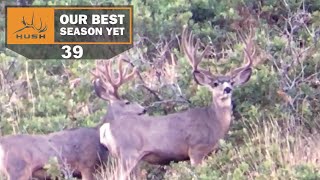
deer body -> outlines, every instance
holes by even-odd
[[[9,180],[26,180],[31,178],[32,176],[41,179],[48,179],[48,175],[43,168],[50,158],[51,157],[57,157],[60,166],[68,165],[68,169],[74,170],[74,175],[77,176],[81,175],[82,179],[89,180],[94,180],[93,174],[97,166],[100,166],[102,162],[106,160],[108,155],[108,151],[104,145],[100,144],[99,129],[102,123],[113,121],[115,116],[119,114],[127,115],[139,115],[145,113],[145,109],[140,105],[136,103],[131,103],[125,100],[120,100],[117,90],[118,87],[133,77],[134,71],[130,74],[122,73],[122,67],[120,59],[119,61],[119,70],[121,73],[120,82],[114,85],[113,81],[109,81],[107,86],[105,79],[99,78],[94,81],[95,90],[99,97],[110,101],[107,114],[103,117],[101,123],[95,127],[89,128],[82,127],[53,133],[45,135],[10,135],[0,138],[0,171],[6,174]],[[117,88],[112,89],[110,84]],[[93,72],[91,73],[97,77],[97,75]],[[102,79],[104,84],[101,83],[100,79]]]
[[[203,157],[213,150],[219,139],[223,138],[229,128],[231,120],[232,106],[230,101],[229,105],[224,107],[217,104],[213,104],[208,107],[196,108],[190,109],[186,111],[165,116],[154,116],[154,117],[145,115],[141,116],[130,116],[130,120],[128,120],[128,116],[119,116],[113,121],[100,127],[101,134],[101,142],[107,146],[112,154],[118,157],[126,157],[130,152],[133,149],[137,151],[132,156],[140,157],[143,160],[153,164],[166,164],[172,161],[176,161],[187,160],[194,155],[192,153],[198,154],[198,148],[200,148],[202,152],[201,158],[195,157],[192,158],[192,163],[197,163],[201,161]],[[118,129],[130,129],[130,132],[120,130]]]
[[[181,45],[193,69],[192,74],[195,80],[200,85],[205,86],[212,92],[212,104],[208,107],[190,109],[183,112],[179,112],[163,116],[149,116],[145,115],[139,116],[135,116],[117,115],[114,120],[101,126],[100,131],[100,141],[109,149],[110,153],[119,158],[122,162],[122,168],[125,172],[124,178],[126,178],[139,161],[142,160],[155,164],[166,164],[172,161],[180,161],[190,159],[191,164],[194,165],[201,163],[204,158],[213,151],[218,141],[224,137],[229,129],[232,117],[232,91],[234,87],[244,84],[250,79],[252,71],[252,59],[249,53],[252,43],[247,44],[245,51],[249,61],[244,66],[234,69],[225,75],[217,74],[213,74],[209,71],[203,69],[198,66],[205,54],[210,50],[210,46],[206,46],[202,53],[198,55],[200,40],[198,39],[194,46],[194,38],[192,34],[188,35],[184,29],[182,36]]]
[[[5,173],[10,180],[21,179],[28,179],[32,176],[42,179],[47,177],[46,173],[38,173],[45,170],[43,168],[48,161],[50,157],[57,157],[61,166],[68,164],[71,170],[74,170],[76,174],[81,173],[82,179],[93,179],[93,173],[97,165],[106,160],[108,154],[107,150],[99,141],[99,136],[96,128],[79,128],[53,133],[46,135],[11,135],[0,138],[1,160],[0,159],[1,167],[1,171]]]
[[[109,106],[110,111],[103,118],[100,124],[93,128],[86,127],[76,128],[53,133],[45,135],[30,135],[26,134],[20,135],[10,135],[0,138],[0,171],[7,175],[10,180],[20,180],[29,179],[32,177],[36,177],[40,179],[50,179],[43,168],[50,158],[51,157],[57,157],[59,161],[60,166],[68,165],[69,170],[74,170],[74,176],[78,177],[81,175],[82,179],[89,180],[94,180],[93,174],[97,168],[108,158],[108,150],[104,145],[100,144],[99,129],[102,123],[111,122],[114,118],[113,112],[118,112],[117,108],[121,108],[123,115],[138,115],[144,112],[144,108],[137,104],[128,104],[124,101],[117,101]]]
[[[62,167],[66,164],[68,169],[74,171],[74,176],[78,177],[81,175],[82,179],[89,180],[93,180],[93,174],[97,168],[107,159],[108,153],[108,149],[100,143],[99,131],[100,125],[96,127],[88,128],[84,127],[65,130],[44,135],[30,135],[26,134],[20,135],[10,135],[0,138],[0,171],[7,175],[10,180],[26,180],[32,177],[36,177],[40,179],[50,179],[43,168],[50,158],[51,157],[57,157],[59,161],[59,165]],[[117,101],[110,105],[110,110],[102,120],[102,123],[108,122],[113,120],[114,116],[113,112],[117,112],[120,107],[123,115],[137,115],[143,113],[144,108],[136,104],[128,104],[124,101]]]

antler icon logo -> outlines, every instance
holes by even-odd
[[[24,44],[53,44],[55,36],[55,12],[53,8],[43,7],[6,7],[6,21],[7,25],[6,32],[6,39],[7,44],[13,44],[17,45]]]
[[[40,19],[40,26],[38,29],[34,24],[34,13],[33,13],[31,22],[30,24],[26,22],[24,17],[23,15],[22,21],[21,21],[24,26],[24,27],[20,29],[15,32],[14,33],[14,34],[18,32],[25,30],[23,29],[31,28],[38,32],[39,33],[45,32],[47,30],[47,26],[46,24],[43,28],[42,26],[43,26],[41,18]]]
[[[43,40],[46,39],[46,34],[45,32],[47,31],[48,27],[45,23],[43,23],[41,18],[40,17],[40,21],[35,21],[34,13],[33,11],[31,21],[27,22],[25,16],[22,17],[22,21],[21,22],[23,25],[24,26],[13,33],[15,35],[15,39],[19,40],[38,39],[38,40],[43,39]],[[37,22],[39,23],[36,23]],[[27,30],[28,29],[30,30]]]

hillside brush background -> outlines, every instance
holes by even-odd
[[[140,103],[148,108],[148,113],[154,115],[162,115],[180,111],[194,106],[205,106],[211,103],[210,93],[207,89],[196,84],[191,75],[191,68],[180,48],[178,40],[185,25],[205,44],[211,43],[213,50],[202,63],[202,66],[218,73],[223,73],[241,64],[244,58],[243,49],[243,41],[252,31],[256,52],[254,58],[254,70],[250,81],[244,86],[235,90],[233,96],[236,106],[231,128],[225,139],[221,140],[219,148],[206,159],[202,165],[192,168],[189,162],[173,163],[169,166],[151,166],[144,163],[141,169],[147,179],[187,180],[192,179],[210,180],[215,179],[303,179],[307,180],[320,179],[320,143],[319,139],[320,117],[320,43],[320,0],[227,0],[223,1],[213,0],[163,0],[159,1],[145,0],[33,0],[32,5],[124,5],[129,4],[134,6],[134,29],[135,47],[128,52],[131,63],[139,68],[140,76],[120,89],[123,98]],[[44,134],[74,127],[85,126],[94,127],[106,112],[108,103],[98,98],[93,91],[91,71],[95,66],[95,60],[30,60],[4,48],[5,17],[4,4],[13,5],[18,2],[14,0],[2,1],[0,20],[0,135],[25,133],[32,134]],[[96,174],[97,179],[107,179],[116,169],[116,165],[109,161],[107,167]],[[54,158],[48,164],[51,173],[58,175]]]

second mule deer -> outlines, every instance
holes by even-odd
[[[29,135],[25,134],[21,135],[13,135],[5,136],[0,139],[0,170],[5,173],[9,180],[26,180],[35,177],[41,179],[47,179],[48,177],[45,171],[44,166],[51,157],[57,157],[61,166],[61,168],[67,168],[77,174],[81,174],[82,178],[88,180],[92,180],[94,168],[107,158],[107,149],[100,144],[99,140],[99,136],[95,128],[75,128],[77,129],[66,130],[46,135]],[[66,165],[71,167],[62,167]]]
[[[247,45],[245,49],[247,62],[245,65],[232,71],[226,75],[218,75],[212,74],[208,71],[203,69],[198,66],[205,54],[211,49],[208,45],[200,55],[197,54],[199,45],[199,39],[194,46],[194,38],[191,32],[189,36],[185,28],[182,35],[182,42],[183,50],[193,68],[193,75],[195,80],[198,84],[206,86],[212,93],[212,104],[207,107],[199,107],[176,113],[163,116],[118,116],[112,121],[103,125],[100,129],[100,141],[109,149],[110,153],[122,160],[122,165],[127,173],[131,172],[138,162],[141,160],[154,164],[166,164],[172,161],[190,160],[193,166],[202,162],[203,158],[213,151],[219,139],[223,138],[228,131],[232,117],[232,105],[231,101],[232,91],[234,87],[244,84],[249,80],[252,72],[252,59],[251,55],[252,45],[251,41]]]
[[[77,128],[53,133],[46,135],[9,135],[0,138],[0,171],[6,174],[9,180],[26,180],[35,177],[41,179],[47,179],[48,175],[45,171],[44,166],[48,161],[50,157],[57,157],[62,168],[66,164],[68,169],[73,170],[75,175],[81,174],[83,180],[93,180],[93,176],[96,166],[99,166],[107,158],[108,152],[106,148],[100,144],[99,135],[100,124],[96,127],[90,128]],[[107,61],[105,66],[109,71],[105,74],[105,70],[97,66],[96,71],[92,72],[96,79],[94,83],[96,93],[103,99],[112,101],[107,114],[102,120],[102,123],[112,121],[117,113],[130,114],[138,115],[145,112],[144,108],[138,104],[133,103],[131,104],[125,100],[121,100],[117,92],[119,87],[124,83],[133,78],[135,71],[129,74],[127,71],[123,72],[122,67],[122,62],[119,62],[119,70],[120,74],[116,83],[111,74],[111,61]]]

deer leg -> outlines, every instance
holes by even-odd
[[[7,168],[7,176],[8,180],[28,180],[32,178],[32,170],[30,170],[27,166],[26,162],[15,157],[11,157],[10,162],[10,163]]]
[[[201,144],[203,145],[197,145],[190,148],[188,153],[189,155],[191,165],[193,166],[201,164],[202,161],[206,155],[208,155],[212,148],[210,148],[210,146],[206,144]]]
[[[9,180],[30,180],[31,178],[31,173],[25,172],[11,172],[10,174],[9,172],[8,179]]]

